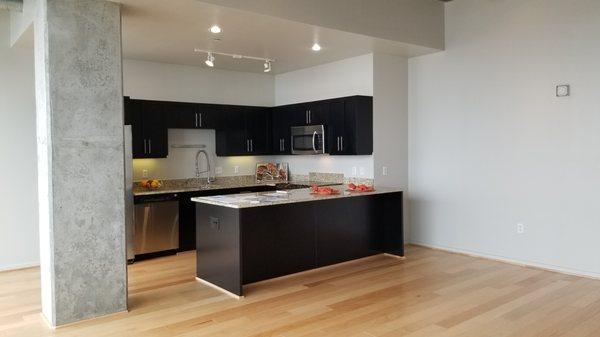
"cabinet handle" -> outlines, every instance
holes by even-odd
[[[195,116],[195,127],[198,127],[198,114],[196,111]]]
[[[285,139],[282,139],[282,151],[285,151]]]
[[[250,139],[250,151],[253,152],[253,139]]]
[[[343,151],[344,149],[343,140],[343,136],[341,136],[340,139],[340,150]]]
[[[151,140],[152,139],[148,139],[148,153],[152,154],[150,153],[152,153]]]
[[[250,145],[248,138],[247,141],[247,152],[250,152],[250,146],[249,143]]]
[[[305,111],[305,116],[306,124],[309,124],[308,117],[308,110]]]
[[[308,119],[310,125],[312,122],[312,112],[310,109],[308,112]]]
[[[147,152],[147,139],[144,139],[144,154],[148,153]]]
[[[337,142],[337,151],[340,151],[340,138],[339,136],[336,138]]]
[[[198,123],[199,125],[197,126],[202,127],[202,116],[201,112],[198,113],[199,119],[198,117],[199,121]]]
[[[279,151],[282,151],[282,139],[279,139]]]

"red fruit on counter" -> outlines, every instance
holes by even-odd
[[[350,183],[347,185],[348,189],[353,191],[356,190],[357,186],[354,184],[352,183]]]

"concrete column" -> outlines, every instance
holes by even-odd
[[[37,0],[35,27],[35,55],[40,233],[43,314],[53,326],[126,310],[127,292],[124,217],[124,168],[120,6],[114,3],[100,0]]]

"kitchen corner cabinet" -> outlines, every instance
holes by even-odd
[[[163,102],[143,100],[126,100],[125,105],[125,109],[126,121],[130,122],[132,126],[132,139],[133,149],[132,153],[134,159],[143,158],[164,158],[168,156],[168,137]]]
[[[371,155],[373,151],[373,101],[372,97],[364,96],[353,96],[344,98],[332,100],[330,104],[328,131],[328,153],[332,155]]]
[[[241,106],[222,106],[222,115],[221,124],[216,133],[216,150],[217,156],[270,155],[270,108]]]

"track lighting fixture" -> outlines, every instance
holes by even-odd
[[[205,62],[206,65],[210,67],[214,67],[214,61],[215,59],[211,52],[208,52],[207,54],[207,58]]]
[[[214,25],[210,27],[209,31],[214,34],[218,34],[221,33],[222,30],[221,29],[218,25]]]
[[[266,73],[271,72],[272,68],[272,64],[276,60],[267,58],[261,57],[250,56],[238,54],[234,54],[217,52],[199,49],[198,47],[193,50],[198,53],[207,53],[207,58],[205,64],[209,67],[214,67],[214,63],[215,59],[214,55],[218,55],[232,57],[233,59],[240,60],[246,59],[251,60],[263,61],[263,67],[264,65],[263,71]]]
[[[319,51],[321,50],[321,46],[317,43],[314,43],[311,49],[314,51]]]

